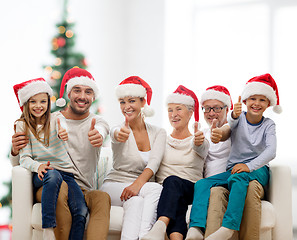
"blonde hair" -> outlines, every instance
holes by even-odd
[[[20,121],[24,122],[25,128],[24,130],[26,135],[28,135],[28,131],[30,130],[37,140],[46,146],[49,146],[50,125],[50,114],[51,106],[50,97],[47,93],[48,97],[48,106],[47,110],[43,116],[42,117],[45,121],[42,122],[42,125],[40,129],[37,125],[37,124],[35,116],[32,115],[29,109],[29,105],[28,101],[24,103],[23,107],[23,111],[21,117],[15,122]],[[44,133],[44,136],[43,141],[40,135],[42,133]]]

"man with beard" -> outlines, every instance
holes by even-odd
[[[66,102],[63,98],[65,86],[66,84],[66,91],[70,100],[69,106],[59,113],[66,119],[66,123],[61,123],[63,127],[67,129],[69,139],[66,144],[68,152],[77,170],[78,182],[84,194],[89,211],[90,216],[87,230],[87,239],[107,239],[109,227],[110,207],[110,198],[108,194],[98,190],[94,190],[94,176],[100,155],[101,148],[104,138],[109,134],[109,127],[106,121],[89,111],[92,103],[98,96],[98,89],[95,80],[89,72],[83,69],[77,68],[72,68],[65,73],[61,84],[60,97],[55,104],[60,107],[64,106]],[[71,226],[71,214],[67,203],[68,195],[68,188],[67,184],[63,182],[57,202],[56,215],[57,226],[55,230],[56,239],[68,239]],[[28,143],[24,133],[15,133],[12,138],[11,163],[14,166],[19,164],[19,151]],[[36,194],[37,201],[41,201],[42,187]]]

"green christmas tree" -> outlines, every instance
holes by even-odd
[[[64,75],[66,71],[73,67],[79,67],[85,69],[87,68],[85,57],[82,53],[75,52],[74,48],[75,44],[75,37],[76,35],[73,28],[75,24],[69,21],[68,16],[68,0],[64,0],[62,19],[60,23],[56,24],[57,28],[57,34],[53,37],[52,42],[52,48],[51,52],[55,57],[55,61],[53,65],[49,66],[44,66],[46,71],[50,76],[48,81],[54,91],[54,95],[51,100],[52,104],[52,111],[60,110],[61,109],[54,104],[59,95],[61,82]],[[3,183],[8,189],[8,193],[0,199],[0,207],[11,207],[12,197],[12,181],[7,182]],[[99,113],[98,100],[93,102],[91,111],[95,113]],[[64,99],[68,99],[67,97]]]
[[[62,19],[60,23],[56,24],[57,30],[57,34],[53,37],[52,42],[52,48],[51,52],[55,57],[55,61],[53,65],[44,67],[46,71],[50,76],[48,81],[54,91],[54,95],[51,100],[52,104],[52,111],[60,110],[60,108],[56,106],[55,102],[59,97],[60,87],[62,79],[66,71],[73,67],[77,67],[85,69],[87,68],[87,65],[85,57],[83,54],[75,51],[75,41],[76,35],[74,32],[74,23],[69,20],[68,15],[68,0],[64,0],[64,7]],[[92,104],[92,109],[94,113],[99,113],[98,104],[98,99]],[[65,95],[64,93],[64,98],[68,99]]]

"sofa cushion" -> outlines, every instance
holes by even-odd
[[[115,206],[111,206],[110,217],[110,221],[109,232],[112,233],[120,233],[122,228],[122,223],[124,212],[123,207]]]
[[[31,220],[32,227],[35,229],[42,230],[42,220],[41,207],[41,203],[37,203],[33,205]]]
[[[261,202],[261,222],[260,229],[270,229],[274,227],[276,223],[276,215],[275,210],[273,206],[270,202],[263,200]]]

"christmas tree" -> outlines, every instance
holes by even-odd
[[[60,110],[60,108],[56,106],[55,102],[59,97],[60,87],[62,79],[66,71],[73,67],[77,67],[85,69],[87,68],[87,65],[85,57],[82,53],[79,53],[74,50],[76,33],[75,35],[73,28],[75,24],[69,20],[68,13],[68,0],[64,0],[64,7],[62,19],[60,23],[56,24],[57,28],[57,33],[52,40],[52,48],[51,52],[55,57],[55,61],[53,65],[44,67],[46,71],[50,76],[48,81],[54,91],[54,95],[51,100],[52,104],[52,111]],[[94,113],[99,113],[98,104],[98,99],[93,103],[91,111],[92,109]],[[67,96],[63,98],[68,99]]]
[[[62,19],[60,23],[56,24],[57,28],[57,34],[53,38],[51,42],[52,46],[51,52],[55,57],[55,61],[53,65],[44,67],[49,76],[48,82],[51,86],[54,92],[54,95],[51,100],[52,104],[52,112],[61,109],[55,105],[56,99],[58,98],[62,79],[66,71],[73,67],[87,68],[85,57],[82,53],[74,52],[75,40],[75,34],[73,28],[75,24],[68,19],[68,0],[64,0],[64,6],[63,10]],[[0,199],[0,207],[11,207],[12,197],[12,182],[11,181],[3,183],[9,190],[7,194]],[[95,113],[99,113],[98,100],[95,100],[92,105],[91,111]],[[69,99],[66,96],[65,99]]]

